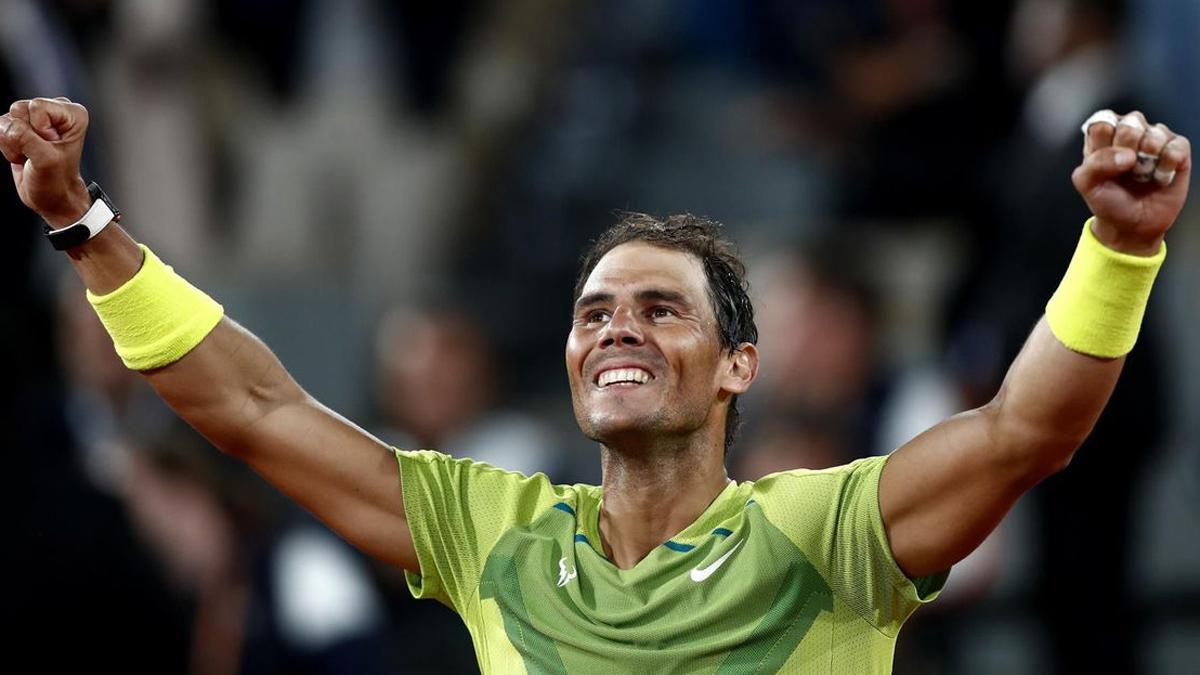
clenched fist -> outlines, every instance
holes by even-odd
[[[0,116],[0,150],[11,166],[14,181],[22,202],[41,216],[53,228],[65,227],[80,218],[92,204],[80,173],[80,160],[89,118],[86,108],[65,98],[36,98],[14,102],[6,115]]]
[[[1135,111],[1120,117],[1111,111],[1098,111],[1084,125],[1085,138],[1082,163],[1072,172],[1073,183],[1095,216],[1093,231],[1100,240],[1114,250],[1141,255],[1152,255],[1158,250],[1164,236],[1176,220],[1186,200],[1191,166],[1190,143],[1186,137],[1173,133],[1164,123],[1150,125],[1142,113]]]

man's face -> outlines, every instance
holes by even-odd
[[[729,358],[719,344],[717,324],[707,290],[707,281],[700,261],[693,255],[640,242],[631,242],[615,247],[601,259],[587,279],[575,308],[572,328],[566,345],[566,363],[577,422],[587,437],[610,446],[651,436],[684,436],[700,428],[725,406],[722,390]]]

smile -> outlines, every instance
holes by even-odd
[[[614,385],[640,385],[649,382],[653,377],[649,372],[640,368],[617,368],[604,371],[600,373],[596,381],[598,387],[603,388]]]

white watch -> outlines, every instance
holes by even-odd
[[[48,224],[44,225],[46,237],[56,250],[65,250],[86,242],[100,233],[109,224],[120,219],[121,214],[97,183],[93,182],[86,187],[93,203],[88,210],[78,221],[64,228],[52,229]]]

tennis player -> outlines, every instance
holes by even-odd
[[[564,357],[575,411],[581,431],[600,445],[603,485],[555,485],[541,473],[529,477],[431,451],[393,450],[306,394],[264,344],[224,315],[220,305],[184,281],[116,223],[120,214],[98,186],[85,184],[78,171],[89,113],[70,100],[41,98],[16,102],[0,120],[0,144],[22,201],[45,219],[49,243],[66,252],[125,364],[141,372],[169,405],[223,451],[243,461],[363,551],[405,568],[413,595],[438,599],[459,613],[471,632],[480,668],[487,673],[720,672],[890,673],[896,636],[907,616],[939,593],[949,569],[981,543],[1025,491],[1066,466],[1099,417],[1137,335],[1152,284],[1166,253],[1163,239],[1185,202],[1191,165],[1189,141],[1136,112],[1121,116],[1102,110],[1085,123],[1082,161],[1071,178],[1092,212],[1064,278],[991,403],[941,422],[892,453],[824,471],[793,470],[738,484],[727,477],[723,460],[737,422],[736,398],[750,389],[759,367],[755,325],[741,265],[715,224],[689,216],[628,218],[604,234],[584,259]]]

